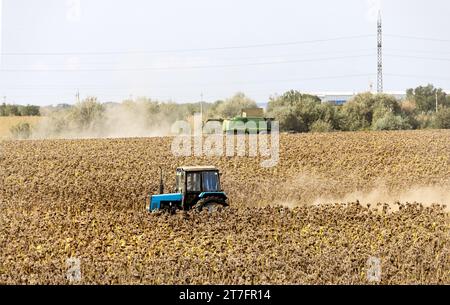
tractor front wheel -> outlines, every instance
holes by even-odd
[[[223,198],[217,197],[208,197],[206,198],[200,199],[194,207],[197,211],[202,212],[200,211],[206,210],[210,213],[222,210],[223,208],[228,206],[227,202]]]

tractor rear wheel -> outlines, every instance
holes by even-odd
[[[223,198],[217,197],[208,197],[206,198],[200,199],[194,207],[197,211],[202,212],[200,211],[206,210],[210,213],[222,210],[223,208],[228,206],[227,202]]]

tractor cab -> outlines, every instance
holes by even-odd
[[[184,167],[180,167],[176,169],[176,181],[174,193],[168,194],[164,194],[164,187],[162,183],[162,170],[160,180],[160,194],[150,196],[149,211],[166,210],[173,212],[179,209],[184,210],[189,210],[194,208],[200,211],[203,209],[213,210],[222,207],[228,206],[228,199],[226,195],[222,190],[220,184],[220,174],[218,168],[211,166],[188,166]]]

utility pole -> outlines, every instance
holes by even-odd
[[[201,115],[202,125],[203,123],[203,93],[201,93],[200,107]]]
[[[76,97],[78,103],[80,103],[80,94],[79,90],[77,90]]]
[[[435,100],[436,104],[436,114],[438,111],[438,91],[436,90]]]
[[[383,93],[383,73],[382,52],[382,24],[381,11],[378,12],[377,33],[377,48],[378,52],[377,71],[377,92],[379,93]]]

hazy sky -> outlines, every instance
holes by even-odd
[[[199,100],[203,91],[205,101],[212,101],[230,96],[240,90],[262,104],[272,95],[294,89],[306,92],[351,91],[368,91],[371,81],[376,88],[376,22],[378,7],[382,9],[384,37],[384,79],[385,91],[399,91],[429,82],[450,90],[450,0],[393,0],[389,1],[341,0],[288,1],[240,0],[166,0],[162,1],[136,0],[2,0],[1,17],[1,46],[0,97],[8,102],[41,104],[73,103],[78,88],[82,97],[97,96],[102,101],[119,101],[132,95],[187,102]]]

